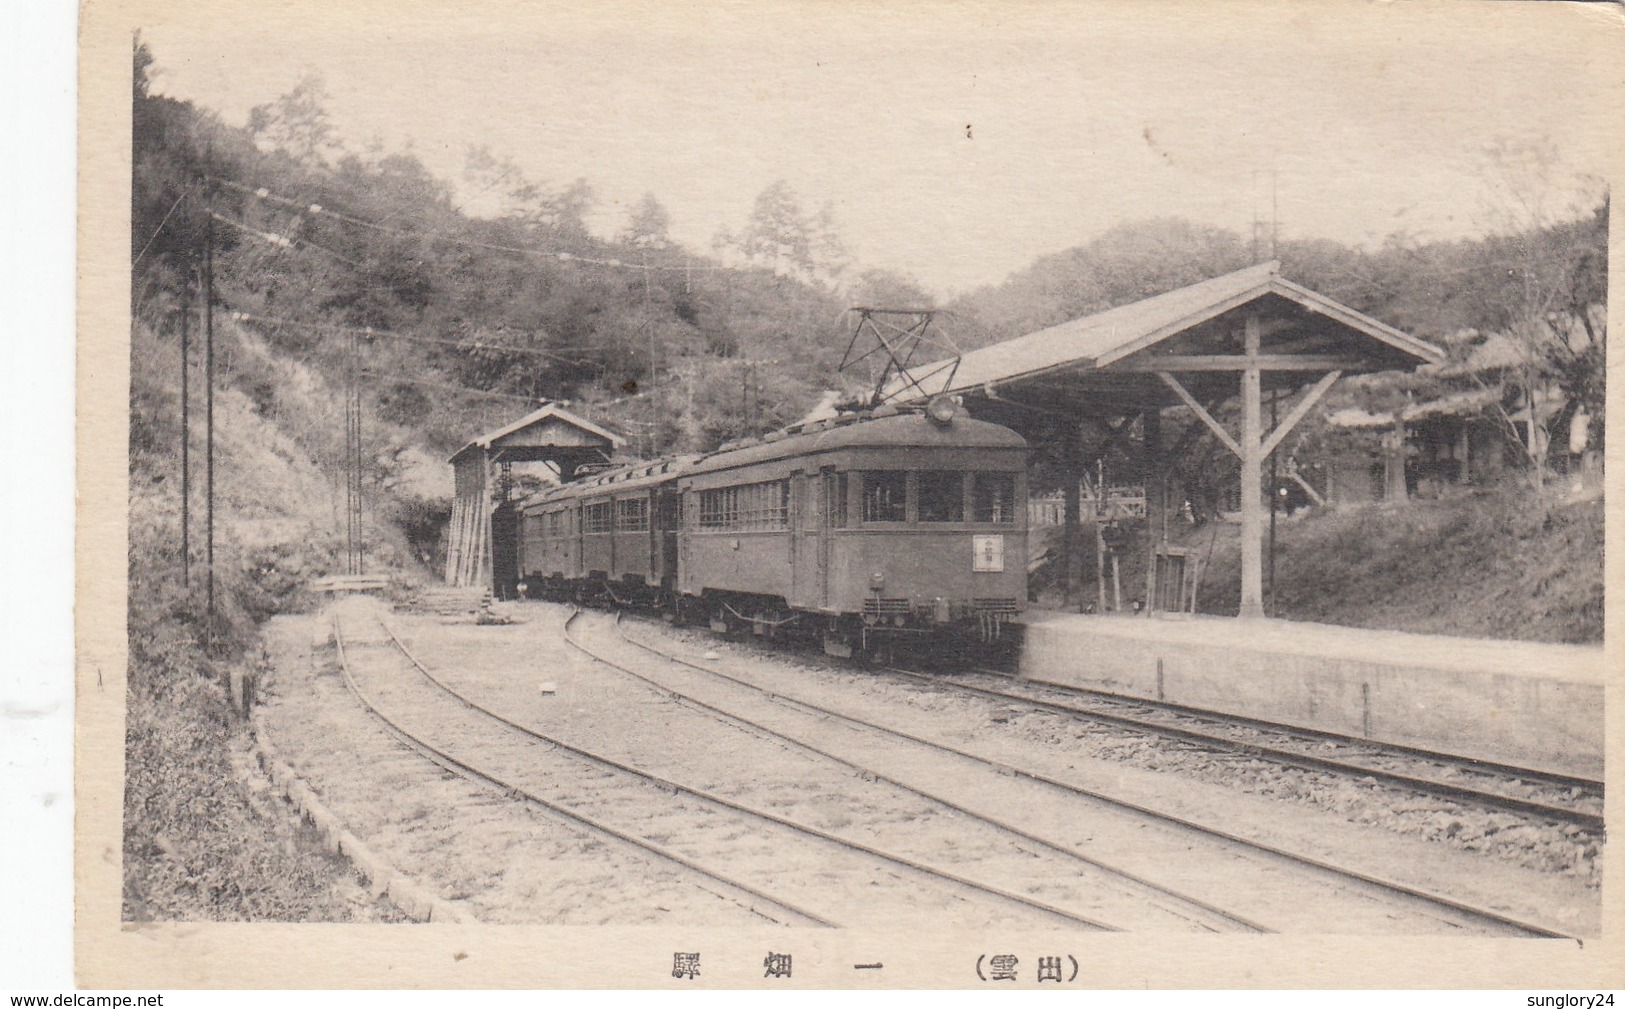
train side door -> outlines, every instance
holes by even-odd
[[[569,514],[569,520],[571,525],[572,561],[570,577],[575,580],[586,577],[586,557],[585,552],[583,504],[578,497],[572,504]]]
[[[816,546],[816,564],[819,608],[829,609],[832,604],[832,559],[834,531],[841,522],[845,510],[843,496],[845,489],[844,474],[839,474],[831,467],[825,467],[820,471],[819,482]]]
[[[656,509],[656,529],[658,557],[655,567],[660,583],[675,591],[678,560],[678,530],[681,512],[681,499],[674,487],[660,491],[657,496]]]
[[[803,472],[796,472],[790,479],[789,500],[788,557],[791,568],[791,592],[789,601],[793,607],[804,608],[816,606],[815,549],[813,538],[816,519],[816,479]]]

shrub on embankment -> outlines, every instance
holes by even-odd
[[[1537,494],[1521,483],[1508,483],[1432,500],[1419,499],[1400,504],[1310,510],[1296,517],[1277,517],[1274,598],[1266,601],[1269,615],[1285,619],[1410,632],[1563,643],[1601,643],[1603,635],[1605,505],[1600,495],[1573,499],[1564,487]],[[1204,614],[1235,615],[1239,601],[1239,528],[1232,523],[1216,522],[1197,527],[1172,524],[1168,540],[1204,566],[1197,601]],[[1133,529],[1118,562],[1125,607],[1144,596],[1146,543],[1143,528]],[[1059,570],[1060,530],[1035,530],[1034,545],[1057,558],[1034,578],[1042,605],[1060,608]],[[1094,537],[1085,534],[1082,564],[1085,602],[1096,602]]]
[[[1314,511],[1294,521],[1278,521],[1275,558],[1276,586],[1272,615],[1290,619],[1428,633],[1564,643],[1601,643],[1603,635],[1605,505],[1600,495],[1574,500],[1561,488],[1539,494],[1516,482],[1435,500],[1416,500],[1400,505]],[[1202,589],[1204,612],[1233,613],[1239,594],[1239,543],[1233,531],[1221,535]],[[1193,546],[1205,547],[1204,536],[1192,535]]]
[[[252,791],[245,776],[250,753],[248,730],[231,698],[231,673],[252,672],[261,659],[256,626],[268,615],[302,606],[305,583],[332,565],[331,489],[308,459],[240,393],[228,388],[217,396],[217,475],[216,619],[206,628],[201,512],[194,511],[192,585],[183,585],[180,560],[178,346],[139,325],[132,331],[129,527],[128,679],[125,757],[123,915],[127,920],[342,920],[371,913],[348,901],[333,884],[348,872],[282,804]],[[194,479],[201,478],[201,437],[194,444]],[[201,490],[194,487],[193,509],[201,509]]]
[[[1563,643],[1601,643],[1603,634],[1603,572],[1604,502],[1600,496],[1572,501],[1560,490],[1538,495],[1522,484],[1509,483],[1439,499],[1338,509],[1314,509],[1296,518],[1278,517],[1275,556],[1275,593],[1267,612],[1285,619],[1436,634]],[[1180,537],[1194,556],[1212,557],[1201,583],[1199,603],[1203,612],[1234,615],[1239,599],[1239,535],[1235,525],[1186,530]]]

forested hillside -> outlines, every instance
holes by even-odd
[[[359,389],[369,565],[410,582],[434,578],[450,503],[449,453],[550,398],[625,435],[635,454],[704,449],[797,420],[830,389],[852,396],[870,376],[836,373],[848,337],[841,312],[854,304],[946,306],[943,326],[966,350],[1246,266],[1261,252],[1237,233],[1176,219],[1127,222],[979,291],[933,297],[912,278],[851,262],[830,208],[808,205],[784,182],[766,187],[749,215],[701,251],[673,242],[660,194],[646,194],[614,236],[591,230],[592,180],[532,178],[498,151],[470,149],[461,179],[436,178],[412,152],[348,143],[330,124],[319,79],[257,107],[244,127],[161,93],[151,53],[138,42],[134,51],[130,439],[130,703],[126,805],[126,914],[133,918],[334,918],[375,912],[335,898],[322,882],[333,867],[283,823],[268,822],[231,773],[244,743],[229,714],[228,683],[254,670],[258,621],[308,604],[305,587],[343,555],[346,388]],[[1512,412],[1520,389],[1551,383],[1568,397],[1551,437],[1583,408],[1601,434],[1607,203],[1539,210],[1513,193],[1499,236],[1475,242],[1425,242],[1398,236],[1375,251],[1290,239],[1277,248],[1285,276],[1468,357],[1481,333],[1507,334],[1520,366],[1493,391]],[[211,623],[204,589],[202,400],[209,366],[215,395],[216,603]],[[1199,437],[1180,464],[1180,478],[1199,504],[1233,479],[1225,452]],[[1342,401],[1377,410],[1448,382],[1428,376],[1351,384]],[[182,451],[189,452],[190,565],[182,565]],[[201,357],[205,319],[213,319],[214,361]],[[1131,450],[1113,461],[1127,480],[1138,476]],[[1524,165],[1528,152],[1503,151],[1501,165]],[[182,438],[182,399],[193,416],[190,439]]]

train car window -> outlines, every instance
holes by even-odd
[[[1015,497],[1016,479],[1014,474],[1002,473],[975,473],[973,491],[975,522],[1003,524],[1013,524],[1015,520]]]
[[[583,532],[590,534],[597,533],[608,533],[613,531],[613,519],[612,502],[605,501],[585,505],[582,510],[583,514],[582,522],[583,526]]]
[[[923,471],[918,474],[918,521],[923,522],[962,522],[964,518],[964,474],[956,471]]]
[[[789,484],[787,480],[705,490],[700,493],[699,512],[699,525],[701,529],[721,531],[759,531],[785,528],[788,524]]]
[[[863,522],[903,522],[907,520],[906,503],[907,473],[902,471],[864,471],[862,478],[862,501],[861,518]]]
[[[546,524],[546,536],[551,537],[558,537],[563,535],[564,529],[564,513],[560,511],[548,513],[545,518]]]
[[[848,500],[849,474],[843,472],[834,475],[833,498],[831,505],[831,527],[836,528],[845,528],[849,526],[848,515]]]
[[[731,527],[737,516],[737,488],[720,488],[700,491],[699,527],[703,529],[723,530]]]
[[[621,500],[616,502],[615,528],[617,532],[647,532],[649,527],[648,499],[638,498],[639,499]]]

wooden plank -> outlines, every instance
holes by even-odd
[[[1325,506],[1326,502],[1322,495],[1317,492],[1299,473],[1294,470],[1285,475],[1300,486],[1317,506]]]
[[[1253,366],[1262,371],[1321,372],[1330,370],[1349,371],[1371,366],[1373,362],[1346,355],[1264,354],[1253,356],[1231,355],[1150,355],[1121,362],[1110,370],[1120,372],[1239,372]]]
[[[1263,444],[1261,455],[1266,458],[1275,450],[1284,438],[1320,400],[1341,375],[1342,371],[1334,370],[1323,376],[1285,418],[1279,424]]]
[[[1158,377],[1174,391],[1181,399],[1232,453],[1244,458],[1242,448],[1207,410],[1168,372],[1158,372]]]

